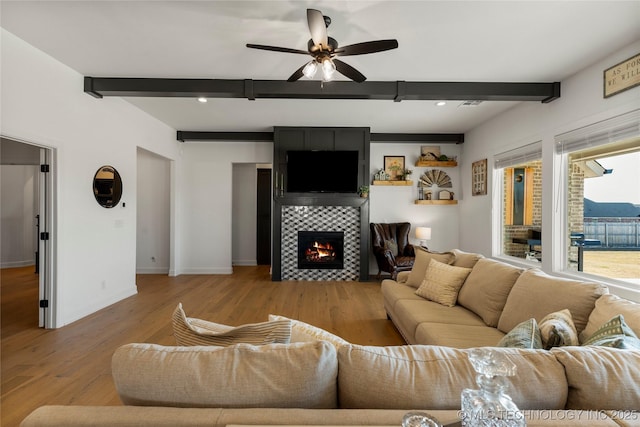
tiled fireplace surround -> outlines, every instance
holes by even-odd
[[[369,165],[370,131],[368,127],[276,127],[274,129],[274,182],[272,270],[272,281],[291,280],[307,281],[324,280],[369,280],[369,199],[359,197],[355,193],[287,193],[284,183],[288,182],[287,162],[289,150],[317,150],[328,151],[345,150],[358,152],[358,179],[357,186],[367,185],[370,177]],[[298,269],[297,257],[298,251],[298,234],[299,230],[316,231],[344,231],[344,269]]]
[[[272,280],[313,281],[332,280],[345,281],[368,280],[368,246],[369,242],[368,223],[368,200],[356,197],[328,198],[302,198],[283,200],[276,204],[276,216],[280,215],[280,227],[274,231],[274,242],[280,242],[279,251],[274,248]],[[298,269],[298,231],[344,231],[344,269]]]

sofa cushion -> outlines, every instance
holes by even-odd
[[[569,391],[566,409],[639,410],[640,404],[640,351],[633,350],[624,350],[601,347],[555,347],[549,352],[564,366],[569,387]]]
[[[187,408],[112,406],[64,405],[46,405],[35,409],[20,423],[20,427],[83,427],[87,426],[98,427],[177,427],[224,427],[232,425],[255,426],[315,426],[319,425],[332,426],[400,426],[406,410],[353,409],[336,409],[332,410],[318,409],[272,408]],[[638,414],[631,411],[620,412],[612,411],[603,412],[591,411],[561,411],[538,410],[523,412],[529,427],[584,427],[586,422],[589,427],[637,427]],[[428,409],[428,413],[437,418],[444,426],[459,420],[459,410],[432,410]],[[625,418],[630,422],[624,423]]]
[[[623,315],[618,315],[606,322],[595,332],[590,337],[583,345],[603,346],[626,349],[635,349],[640,350],[640,341],[633,331],[628,326],[625,322]]]
[[[458,295],[458,303],[477,314],[482,318],[486,325],[496,327],[510,291],[523,270],[523,269],[498,261],[486,258],[478,260],[465,282]]]
[[[414,408],[445,409],[459,409],[461,405],[460,395],[464,388],[477,388],[475,372],[468,358],[468,350],[456,349],[444,347],[415,345],[410,346],[374,347],[359,346],[354,344],[338,348],[339,378],[339,401],[342,408],[410,409]],[[548,351],[496,348],[496,352],[502,352],[517,365],[517,376],[507,378],[508,392],[520,409],[563,409],[566,401],[567,385],[563,367]]]
[[[451,264],[456,256],[451,252],[443,252],[445,253],[432,252],[418,246],[414,246],[415,254],[415,258],[413,266],[405,284],[417,289],[422,284],[431,259],[436,259],[436,260],[446,264]]]
[[[574,346],[579,344],[577,332],[570,312],[567,308],[560,311],[548,314],[540,321],[539,326],[543,345],[546,350],[556,346]]]
[[[498,324],[498,328],[504,332],[510,331],[515,326],[523,321],[533,317],[539,322],[547,314],[565,309],[570,311],[578,334],[585,328],[589,316],[595,305],[595,301],[602,295],[608,292],[606,287],[599,284],[567,279],[551,276],[538,269],[531,269],[522,273],[511,290]]]
[[[451,251],[455,257],[452,265],[460,267],[470,268],[474,267],[478,260],[479,260],[485,257],[481,254],[475,253],[465,252],[458,249],[454,249]]]
[[[226,347],[197,346],[189,347],[170,347],[151,344],[129,344],[116,349],[112,359],[112,372],[117,392],[125,405],[151,406],[198,407],[263,407],[334,408],[338,405],[336,388],[337,368],[336,349],[331,343],[321,341],[307,343],[256,345],[242,344]]]
[[[291,342],[299,342],[326,341],[331,343],[336,347],[347,344],[349,343],[342,338],[323,329],[295,319],[289,319],[283,316],[269,314],[269,321],[279,321],[286,320],[290,321],[292,325],[291,334]]]
[[[471,268],[457,267],[442,263],[434,259],[431,259],[423,281],[419,288],[415,291],[417,295],[446,306],[451,307],[456,304],[458,293],[464,282],[471,271]]]
[[[584,330],[580,335],[580,342],[586,341],[599,328],[606,322],[619,314],[623,315],[626,323],[635,333],[636,335],[640,336],[640,304],[624,299],[612,294],[605,294],[596,300],[595,307],[589,317],[588,322]]]
[[[497,346],[500,347],[522,348],[529,349],[543,349],[542,342],[538,325],[535,319],[532,318],[519,324],[505,335],[499,342]]]
[[[461,325],[442,323],[423,322],[418,325],[415,332],[415,342],[423,344],[445,346],[455,348],[466,348],[492,346],[496,346],[505,334],[495,328],[484,325]]]
[[[415,288],[398,283],[390,279],[384,279],[381,284],[381,291],[383,295],[385,307],[393,310],[396,304],[400,300],[409,299],[419,301],[424,301],[423,298],[415,294]]]
[[[242,325],[237,327],[222,327],[218,324],[198,319],[187,318],[180,303],[173,312],[172,322],[174,335],[177,345],[205,345],[226,346],[238,343],[247,343],[257,345],[273,343],[289,343],[291,334],[291,324],[290,319]]]
[[[479,326],[486,326],[480,317],[472,312],[460,306],[447,307],[437,303],[423,299],[419,300],[412,300],[404,299],[396,302],[396,311],[401,311],[409,318],[411,322],[417,324],[425,322]]]
[[[419,325],[424,322],[429,322],[467,325],[478,326],[486,326],[482,320],[478,316],[462,307],[458,306],[448,307],[442,305],[416,296],[419,300],[402,299],[397,301],[394,308],[390,314],[394,315],[393,320],[397,327],[401,332],[408,343],[413,344],[422,342],[416,341],[416,331]]]

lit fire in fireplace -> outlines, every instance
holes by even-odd
[[[321,244],[315,241],[312,246],[305,250],[305,256],[307,261],[314,262],[320,262],[333,261],[336,256],[335,250],[332,245],[328,243],[324,244]]]

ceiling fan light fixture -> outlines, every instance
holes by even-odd
[[[325,58],[322,63],[323,80],[325,81],[329,81],[331,80],[333,75],[336,70],[336,66],[333,61],[329,58]]]
[[[317,61],[313,60],[312,60],[303,68],[302,72],[305,77],[309,79],[313,79],[317,71],[318,67]]]

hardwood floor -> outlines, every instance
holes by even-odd
[[[37,278],[32,269],[3,269],[1,279],[1,425],[5,427],[18,425],[25,416],[37,407],[48,404],[77,405],[121,405],[114,387],[110,370],[111,355],[116,348],[129,342],[147,342],[168,345],[174,345],[170,320],[174,308],[181,301],[187,315],[230,325],[265,321],[270,313],[304,321],[332,332],[351,342],[366,345],[399,345],[405,343],[385,315],[379,282],[271,282],[267,266],[235,267],[233,275],[186,275],[173,278],[161,275],[141,275],[137,277],[138,294],[55,331],[37,328]]]

